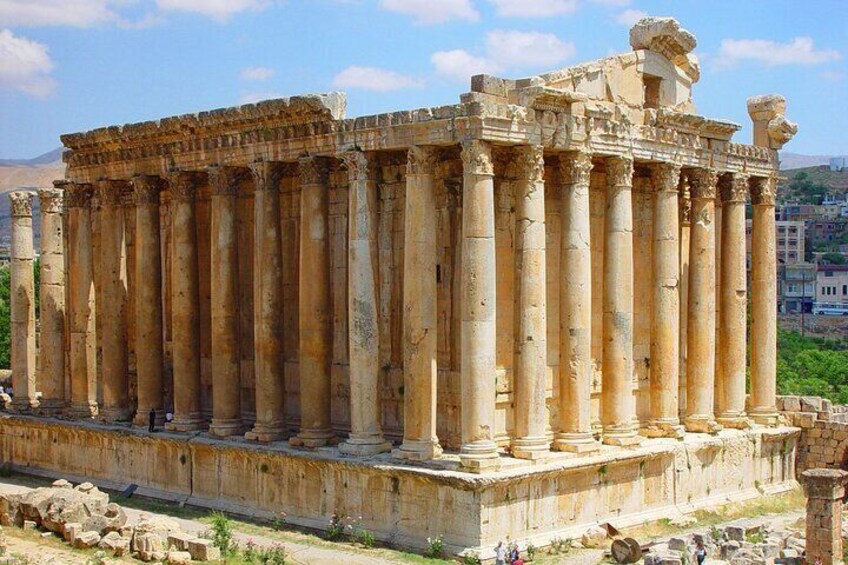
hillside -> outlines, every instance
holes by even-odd
[[[790,170],[802,168],[815,167],[821,165],[828,165],[832,155],[806,155],[782,151],[779,152],[780,170]]]
[[[4,195],[12,191],[26,188],[51,187],[54,180],[64,178],[64,165],[61,161],[61,149],[56,150],[30,160],[0,160],[0,248],[7,248],[9,244],[10,232],[10,220],[9,199]],[[40,230],[39,222],[35,221],[34,226],[36,242],[38,242]],[[38,200],[34,200],[34,216],[39,213]]]
[[[815,166],[782,171],[782,176],[786,178],[780,182],[778,189],[778,198],[782,201],[790,201],[815,204],[819,203],[824,196],[831,195],[841,195],[848,191],[848,170],[836,172],[832,171],[826,166]]]

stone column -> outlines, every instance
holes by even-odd
[[[462,288],[461,307],[461,438],[460,459],[463,467],[475,472],[498,467],[499,461],[494,437],[496,354],[496,282],[495,270],[494,173],[489,144],[478,140],[470,140],[462,143],[463,179],[462,214],[461,283]]]
[[[716,399],[717,421],[725,427],[744,428],[749,425],[745,413],[746,383],[747,280],[746,265],[746,233],[745,202],[748,189],[748,176],[740,173],[724,174],[720,179],[719,188],[722,201],[721,244],[719,327],[721,350],[718,360],[721,366],[721,397]]]
[[[339,447],[341,452],[352,455],[365,456],[390,450],[391,446],[383,437],[381,427],[379,346],[380,342],[378,313],[379,307],[379,283],[377,241],[378,170],[373,156],[356,151],[342,155],[349,175],[348,301],[348,326],[351,429],[349,437]]]
[[[19,412],[28,411],[39,406],[36,394],[36,376],[35,299],[33,254],[32,204],[34,193],[27,191],[18,191],[9,193],[12,220],[11,233],[11,285],[10,296],[11,348],[10,353],[11,361],[13,396],[12,409]]]
[[[687,412],[685,423],[687,431],[713,433],[720,429],[714,418],[715,338],[715,256],[714,211],[717,176],[714,171],[707,169],[693,169],[689,174],[692,203],[690,240],[689,271],[687,384]]]
[[[518,167],[518,177],[515,190],[516,212],[516,253],[519,257],[518,303],[517,352],[514,386],[515,414],[515,427],[511,444],[512,456],[524,459],[541,459],[549,453],[549,444],[546,434],[547,415],[546,398],[547,355],[546,340],[547,328],[546,311],[546,253],[544,163],[543,146],[527,146],[513,149]]]
[[[650,394],[650,424],[643,431],[644,436],[681,438],[684,432],[678,417],[680,297],[680,257],[678,191],[681,167],[666,163],[652,165],[652,177],[654,189],[654,208],[652,253],[653,257],[654,287],[651,339]]]
[[[211,192],[211,217],[210,221],[211,237],[210,254],[211,276],[211,363],[213,412],[209,433],[220,438],[244,433],[241,417],[241,399],[238,296],[239,286],[236,226],[236,197],[240,183],[246,178],[246,169],[214,166],[208,169]]]
[[[163,187],[163,181],[157,176],[139,175],[132,179],[135,196],[135,285],[136,323],[135,342],[137,385],[137,409],[134,421],[136,425],[147,426],[150,410],[154,410],[157,422],[161,423],[163,419],[163,370],[164,354],[162,280],[162,259],[160,247],[160,193]]]
[[[592,165],[591,156],[587,151],[560,157],[560,173],[563,184],[561,198],[560,310],[559,419],[560,430],[556,435],[553,447],[557,450],[583,453],[596,451],[600,445],[593,438],[591,423],[591,386],[593,365],[591,352],[592,298],[589,189]]]
[[[98,200],[100,204],[100,255],[102,283],[100,290],[98,315],[102,321],[102,385],[103,403],[99,414],[105,419],[111,421],[123,421],[129,417],[129,395],[126,298],[127,288],[126,265],[122,196],[125,186],[124,181],[101,180],[96,186]]]
[[[776,349],[777,333],[776,252],[775,202],[776,182],[774,178],[752,177],[750,186],[753,208],[751,270],[751,397],[749,415],[757,424],[776,425],[778,420],[776,406]]]
[[[301,193],[300,249],[299,282],[299,361],[301,416],[301,428],[297,437],[293,439],[292,444],[313,447],[324,446],[333,436],[330,415],[331,310],[329,268],[329,207],[328,164],[326,160],[318,157],[304,157],[299,160]]]
[[[842,522],[842,509],[848,472],[836,469],[810,469],[802,473],[805,494],[807,498],[806,509],[806,554],[808,563],[813,563],[820,558],[822,565],[840,565],[843,561]]]
[[[423,460],[437,458],[443,453],[436,434],[437,364],[437,294],[436,265],[437,261],[436,206],[434,182],[436,151],[429,147],[411,147],[408,153],[404,221],[403,325],[404,393],[404,430],[403,443],[394,455],[402,459]]]
[[[680,301],[679,334],[679,355],[678,418],[685,418],[686,413],[687,353],[688,330],[689,270],[689,256],[691,225],[691,197],[689,183],[685,175],[681,175],[680,180],[678,194],[680,202],[680,250],[680,269],[679,280],[680,288],[679,297]]]
[[[607,194],[606,199],[603,302],[603,331],[604,341],[602,367],[602,407],[603,443],[622,446],[636,445],[640,442],[635,423],[635,400],[633,394],[633,272],[632,186],[633,160],[626,157],[611,157],[606,160]]]
[[[256,407],[256,419],[253,429],[245,435],[247,439],[265,442],[275,441],[283,438],[285,434],[284,375],[283,348],[283,318],[282,249],[280,215],[280,183],[284,171],[282,163],[261,162],[250,165],[254,183],[254,350]],[[306,282],[306,287],[320,282],[316,280]]]
[[[198,187],[202,180],[202,174],[193,172],[178,171],[170,174],[169,181],[171,195],[172,245],[172,275],[171,279],[173,342],[172,346],[174,391],[174,419],[166,426],[170,431],[191,431],[201,429],[204,425],[200,403],[200,392],[201,384],[200,373],[199,282],[195,200]]]
[[[40,401],[40,409],[50,415],[58,414],[66,406],[65,393],[65,274],[63,232],[63,191],[56,188],[47,188],[38,190],[41,212],[40,305],[39,369],[37,378],[42,397]]]
[[[71,398],[70,415],[77,418],[90,418],[98,414],[96,373],[97,367],[95,317],[95,296],[93,276],[91,213],[92,186],[88,184],[70,183],[66,186],[65,203],[67,210],[68,245],[68,284],[70,347],[69,357]]]

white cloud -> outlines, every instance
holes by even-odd
[[[720,67],[731,67],[743,61],[752,61],[764,64],[769,67],[785,65],[812,65],[841,59],[841,54],[833,49],[816,50],[811,37],[795,37],[791,42],[783,44],[769,40],[733,39],[726,39],[722,40],[716,59],[716,65]]]
[[[272,77],[275,73],[274,69],[266,67],[247,67],[241,71],[240,76],[242,80],[253,81],[265,81]]]
[[[17,27],[26,26],[63,26],[87,27],[119,20],[117,13],[111,8],[115,5],[125,3],[119,0],[0,0],[0,25]]]
[[[238,103],[241,104],[250,104],[270,99],[281,98],[282,95],[274,91],[247,91],[241,93]]]
[[[578,0],[489,0],[495,7],[497,15],[503,17],[546,17],[567,14],[574,12],[578,6]]]
[[[459,81],[466,81],[472,76],[478,74],[494,74],[501,71],[500,67],[495,62],[483,57],[476,57],[464,50],[459,49],[455,50],[435,52],[431,57],[431,61],[434,65],[437,73],[452,79]]]
[[[423,86],[423,82],[418,79],[389,70],[374,67],[350,66],[335,75],[332,83],[333,87],[345,89],[361,89],[382,92],[410,88],[417,88]]]
[[[629,5],[631,2],[631,0],[593,0],[594,3],[610,7],[623,7]]]
[[[462,20],[474,22],[479,21],[479,14],[474,8],[470,0],[380,0],[380,7],[386,10],[411,16],[416,24],[426,25],[443,23],[452,20]]]
[[[633,26],[641,19],[649,15],[644,11],[636,9],[626,9],[617,15],[615,18],[616,23],[626,26]]]
[[[52,93],[56,82],[49,76],[54,66],[49,56],[45,45],[15,35],[9,30],[5,29],[0,32],[0,86],[21,91],[36,97],[45,97]]]
[[[269,5],[269,0],[156,0],[157,7],[164,11],[176,11],[200,14],[221,22],[226,22],[233,14],[249,10],[257,11],[263,9]]]

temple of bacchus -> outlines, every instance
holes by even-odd
[[[86,478],[110,485],[139,484],[139,493],[262,516],[286,512],[291,523],[321,528],[336,511],[358,516],[381,540],[422,548],[427,537],[442,535],[451,550],[484,549],[507,537],[541,545],[600,520],[623,525],[794,486],[795,428],[786,426],[775,409],[776,311],[775,198],[778,150],[797,131],[777,94],[748,98],[754,143],[732,142],[739,124],[697,115],[692,93],[699,76],[694,37],[672,20],[648,18],[631,29],[631,52],[521,80],[478,75],[457,104],[346,119],[344,94],[309,95],[64,135],[66,178],[40,191],[42,228],[40,289],[33,288],[32,192],[13,192],[13,414],[0,418],[0,457],[30,472]],[[750,275],[746,267],[746,208],[753,221]],[[146,432],[151,410],[161,426],[167,412],[174,416],[157,434]],[[32,305],[35,291],[42,293],[38,337]]]

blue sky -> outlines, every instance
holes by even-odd
[[[0,0],[0,158],[29,158],[60,146],[59,134],[233,105],[268,97],[343,90],[348,94],[348,116],[453,103],[469,88],[469,75],[484,71],[515,79],[629,50],[628,27],[642,15],[672,16],[697,37],[702,76],[694,94],[699,113],[710,117],[730,119],[746,126],[734,139],[748,143],[751,134],[744,100],[752,95],[776,92],[788,97],[788,117],[800,124],[800,132],[785,149],[806,154],[848,154],[848,3],[842,1],[734,0],[695,1],[621,0]]]

